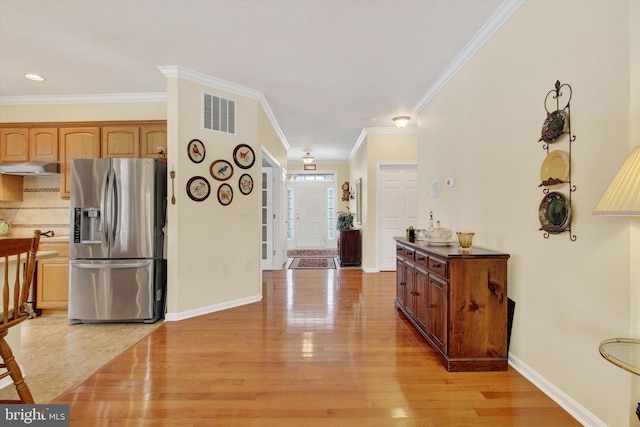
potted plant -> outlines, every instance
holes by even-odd
[[[338,212],[336,228],[340,231],[353,229],[354,214],[350,212],[348,206],[346,212]]]

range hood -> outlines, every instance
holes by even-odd
[[[32,162],[28,163],[0,163],[0,174],[27,176],[45,176],[58,175],[60,172],[60,167],[59,163],[49,162]]]

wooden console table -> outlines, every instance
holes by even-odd
[[[424,242],[410,242],[404,238],[396,237],[397,272],[395,305],[436,351],[443,366],[449,371],[503,371],[508,369],[507,351],[508,327],[507,264],[509,255],[475,247],[469,252],[459,252],[457,246],[431,246]]]

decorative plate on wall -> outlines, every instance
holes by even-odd
[[[209,197],[210,191],[210,185],[208,181],[203,177],[199,176],[193,176],[188,182],[186,186],[186,190],[189,197],[193,200],[199,202],[204,200]]]
[[[240,144],[235,147],[233,154],[234,161],[239,168],[245,169],[249,169],[254,164],[255,160],[255,155],[253,149],[249,146],[245,144]]]
[[[540,175],[541,181],[543,185],[549,188],[556,188],[569,181],[570,177],[570,156],[566,151],[560,150],[556,150],[549,153],[546,157],[541,166]]]
[[[567,198],[564,194],[557,192],[551,192],[543,197],[539,207],[539,218],[541,226],[541,230],[543,230],[554,234],[564,232],[570,224],[571,210],[569,202]]]
[[[233,174],[233,166],[229,162],[225,160],[220,159],[213,162],[210,166],[210,172],[211,176],[217,180],[222,181],[228,180]]]
[[[223,184],[219,186],[217,193],[218,200],[221,204],[225,206],[230,204],[233,198],[233,191],[230,185],[228,184]]]
[[[566,118],[566,113],[562,110],[557,110],[549,114],[543,124],[540,141],[543,141],[548,143],[552,143],[558,140],[558,138],[565,132]]]
[[[194,139],[189,142],[187,149],[188,149],[188,155],[191,161],[195,163],[200,163],[204,160],[205,156],[205,149],[204,145],[199,139]]]
[[[243,174],[239,179],[239,188],[241,193],[245,195],[246,195],[250,194],[253,188],[253,181],[252,177],[248,174]]]

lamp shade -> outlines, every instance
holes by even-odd
[[[612,215],[631,216],[640,215],[640,146],[636,146],[632,151],[630,155],[620,169],[614,179],[592,213],[598,215]]]
[[[302,157],[303,163],[306,164],[310,164],[313,162],[314,158],[310,153],[306,153],[306,155]]]
[[[410,117],[408,116],[397,116],[392,119],[397,128],[404,128],[408,123],[410,119]]]

